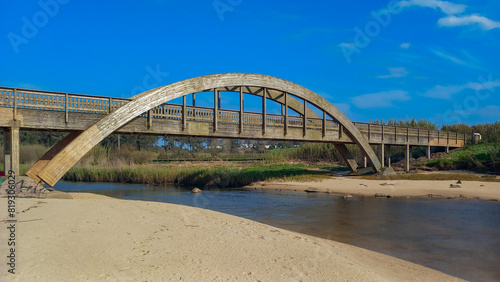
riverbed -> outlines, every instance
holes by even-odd
[[[60,182],[56,185],[56,189],[69,192],[90,192],[124,199],[165,202],[209,209],[246,218],[285,229],[334,240],[387,254],[419,264],[465,279],[475,281],[500,281],[500,271],[498,267],[500,260],[500,203],[467,199],[458,200],[430,199],[380,199],[365,197],[357,197],[348,200],[334,195],[288,191],[274,191],[243,189],[217,190],[209,190],[197,195],[190,193],[190,189],[176,186],[152,186],[125,184]]]

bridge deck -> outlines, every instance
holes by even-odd
[[[184,99],[184,105],[164,104],[141,115],[117,131],[121,133],[210,137],[220,138],[265,139],[316,142],[354,143],[335,121],[326,117],[320,118],[299,116],[277,115],[265,113],[256,113],[200,107],[187,106]],[[14,116],[19,120],[21,129],[42,130],[73,131],[85,130],[103,117],[129,102],[129,99],[27,90],[18,90],[11,88],[0,88],[0,127],[10,127]],[[468,135],[449,132],[353,122],[370,144],[429,146],[460,147],[465,145]]]

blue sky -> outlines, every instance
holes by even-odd
[[[292,1],[231,0],[179,1],[169,0],[113,1],[42,0],[38,1],[1,1],[0,7],[3,12],[0,21],[0,85],[4,86],[121,97],[129,97],[146,89],[201,75],[224,72],[246,72],[266,74],[290,80],[306,87],[325,97],[354,121],[413,117],[429,119],[440,124],[463,122],[470,124],[500,121],[500,1],[488,0],[471,1],[467,0],[446,1],[434,0],[372,1]],[[222,106],[231,107],[232,99],[226,97]]]

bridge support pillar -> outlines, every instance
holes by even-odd
[[[445,149],[445,153],[448,154],[449,154],[449,146],[446,146]]]
[[[412,157],[412,147],[408,144],[406,144],[405,153],[405,167],[404,165],[405,172],[409,172],[411,168],[410,165],[410,160]]]
[[[385,155],[386,157],[387,167],[391,167],[390,149],[390,145],[388,145],[387,148],[387,153]]]
[[[345,144],[334,144],[334,145],[336,149],[340,154],[344,161],[349,167],[352,172],[353,172],[357,171],[358,165],[356,161],[350,152]]]
[[[4,170],[6,176],[10,170],[14,171],[17,175],[21,175],[19,173],[19,127],[17,121],[11,121],[11,128],[4,129],[3,133],[4,139]]]
[[[381,166],[384,167],[385,167],[385,161],[384,163],[385,157],[385,146],[383,143],[378,145],[378,156],[381,163]]]
[[[426,157],[429,159],[431,156],[431,147],[429,144],[427,147],[426,153]]]

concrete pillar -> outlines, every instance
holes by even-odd
[[[381,163],[381,166],[384,167],[385,167],[384,163],[385,157],[385,145],[383,144],[379,144],[378,147],[378,156]]]
[[[338,143],[334,143],[335,148],[337,149],[343,159],[349,167],[352,172],[353,172],[357,171],[358,165],[355,159],[350,152],[345,144],[341,143],[337,144]]]
[[[408,144],[406,144],[405,153],[405,163],[404,168],[406,172],[409,172],[410,170],[410,159],[412,154],[411,151],[411,146]]]
[[[385,155],[386,157],[387,167],[391,167],[390,149],[390,145],[388,145],[387,149],[387,153]]]
[[[4,129],[3,133],[4,137],[4,169],[5,175],[8,175],[9,170],[13,170],[19,176],[19,127],[10,127],[12,128]]]
[[[431,156],[431,147],[429,144],[427,147],[427,153],[426,154],[427,158],[430,158]]]
[[[449,146],[446,146],[445,149],[445,153],[448,154],[449,154]]]

